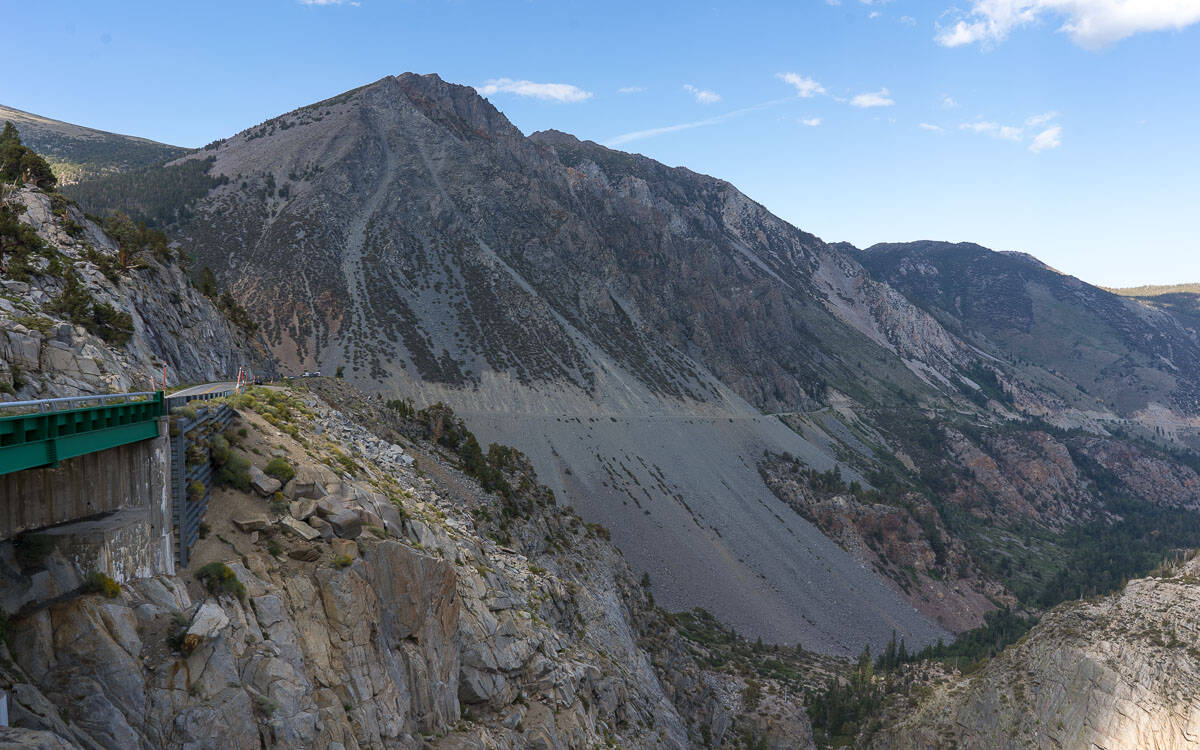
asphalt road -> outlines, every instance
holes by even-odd
[[[170,397],[185,396],[196,396],[211,393],[232,390],[236,385],[236,381],[224,381],[193,386],[185,389],[168,394]]]

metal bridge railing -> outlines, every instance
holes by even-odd
[[[158,391],[112,394],[104,394],[7,402],[0,402],[0,412],[24,409],[42,413],[77,408],[81,405],[92,403],[96,405],[104,405],[112,403],[127,403],[132,401],[153,400]]]
[[[28,469],[55,466],[59,461],[156,437],[158,433],[158,418],[164,415],[164,396],[161,391],[135,394],[121,394],[111,397],[75,397],[64,399],[50,399],[40,402],[16,402],[32,405],[46,404],[47,410],[0,417],[0,475]],[[98,399],[124,401],[80,408],[50,409],[57,404]]]

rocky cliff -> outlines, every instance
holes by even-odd
[[[754,683],[773,698],[744,705],[745,676],[703,668],[600,529],[553,505],[519,454],[505,454],[503,491],[488,492],[455,468],[458,458],[421,438],[389,444],[310,394],[257,390],[234,400],[241,417],[228,429],[227,484],[210,503],[206,533],[186,570],[94,594],[55,547],[35,544],[31,539],[0,545],[5,578],[5,659],[0,671],[15,726],[39,731],[46,747],[108,748],[588,748],[600,745],[674,748],[716,746],[804,747],[812,744],[798,693],[768,677]],[[394,418],[391,428],[422,435],[428,423]],[[294,474],[285,484],[262,473],[282,460]],[[237,488],[238,464],[248,466],[249,492]],[[463,428],[450,415],[434,430]]]
[[[161,383],[164,363],[169,384],[229,379],[242,367],[263,367],[269,358],[254,346],[248,333],[234,325],[192,284],[175,251],[163,244],[155,251],[138,243],[137,236],[127,237],[125,247],[68,200],[30,187],[6,188],[0,199],[6,217],[0,301],[0,398],[19,399],[149,390]]]
[[[1159,576],[1131,581],[1118,593],[1089,601],[1070,603],[1050,612],[1026,637],[974,674],[929,677],[892,708],[871,747],[885,748],[995,747],[1000,748],[1054,747],[1070,750],[1098,747],[1176,749],[1195,747],[1200,733],[1200,654],[1195,647],[1200,609],[1200,565],[1195,561],[1166,568]]]

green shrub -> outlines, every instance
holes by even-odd
[[[203,499],[207,489],[203,483],[198,480],[194,480],[187,486],[187,499],[192,502],[197,502]]]
[[[218,468],[214,475],[214,480],[217,486],[237,489],[244,492],[251,490],[249,473],[250,462],[244,457],[231,453],[225,463]]]
[[[222,594],[229,594],[243,600],[246,594],[245,586],[237,578],[233,571],[223,563],[214,562],[201,567],[196,574],[196,579],[201,582],[209,593],[218,596]]]
[[[132,318],[129,313],[119,311],[105,303],[95,302],[87,288],[81,283],[77,275],[73,272],[66,274],[64,288],[60,296],[48,305],[47,309],[75,324],[81,325],[91,333],[100,337],[108,343],[123,347],[127,343],[133,332]]]
[[[349,566],[353,563],[353,559],[347,555],[343,554],[334,558],[332,562],[333,566],[339,569],[345,568]]]
[[[82,586],[83,593],[88,594],[99,593],[108,598],[114,598],[120,595],[121,591],[121,585],[102,572],[97,571],[91,573],[86,577]]]
[[[213,464],[219,467],[223,465],[228,461],[230,454],[230,443],[223,435],[215,435],[210,439],[209,444],[210,457]]]
[[[285,484],[294,477],[296,472],[287,460],[282,457],[277,457],[268,462],[263,472],[277,479],[281,482]]]
[[[255,696],[255,706],[264,716],[269,717],[278,709],[278,703],[265,695],[259,694]]]
[[[34,151],[21,143],[18,133],[12,122],[6,122],[0,137],[0,182],[33,183],[43,190],[54,190],[57,180],[48,163]]]

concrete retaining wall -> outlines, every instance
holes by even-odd
[[[168,433],[168,419],[159,419],[159,434],[157,438],[63,461],[58,467],[23,471],[0,476],[0,540],[11,538],[22,532],[85,519],[95,519],[101,524],[100,516],[127,509],[142,509],[138,516],[145,529],[136,535],[141,541],[125,552],[139,561],[133,568],[153,575],[173,572],[172,499],[170,484],[170,441]],[[126,554],[114,556],[107,553],[103,556],[116,562]],[[100,529],[92,524],[88,535],[95,535]]]

